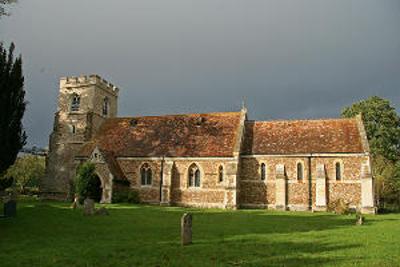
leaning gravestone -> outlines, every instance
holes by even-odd
[[[182,245],[188,245],[192,243],[192,214],[188,213],[184,213],[181,219],[181,239]]]
[[[14,200],[8,200],[8,201],[4,203],[4,217],[15,217],[16,215],[16,201]]]
[[[89,216],[94,215],[95,209],[94,200],[90,199],[91,198],[86,198],[84,201],[84,215]]]

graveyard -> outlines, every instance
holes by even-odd
[[[83,209],[71,209],[71,203],[30,200],[18,200],[16,217],[0,218],[0,262],[2,267],[11,266],[321,266],[399,266],[400,258],[400,214],[367,215],[363,225],[356,225],[356,215],[337,215],[329,213],[289,212],[281,212],[268,210],[241,210],[195,209],[126,204],[96,205],[97,210],[104,206],[110,214],[105,216],[83,216]],[[192,243],[185,246],[181,244],[181,221],[182,215],[189,212],[192,216]]]

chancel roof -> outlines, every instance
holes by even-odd
[[[352,119],[337,119],[315,120],[305,120],[263,121],[246,121],[245,126],[245,136],[242,153],[246,155],[269,154],[288,154],[311,153],[357,153],[364,152],[359,126],[356,118]]]

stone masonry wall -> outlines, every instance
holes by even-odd
[[[236,183],[236,171],[237,173],[236,161],[228,160],[193,160],[180,159],[176,160],[168,160],[170,164],[164,163],[164,166],[172,166],[170,171],[164,170],[164,179],[167,179],[166,174],[170,172],[170,204],[184,206],[213,207],[217,207],[224,208],[230,202],[236,202],[236,197],[228,190],[230,185]],[[153,203],[160,203],[160,183],[161,163],[160,159],[153,160],[151,159],[135,160],[119,159],[118,161],[127,178],[131,183],[131,188],[138,191],[142,202]],[[194,163],[199,167],[201,174],[201,187],[188,187],[188,168]],[[152,185],[141,185],[140,168],[145,162],[152,168]],[[220,183],[218,175],[218,169],[220,165],[224,166],[224,181]]]
[[[316,170],[317,164],[321,164],[325,165],[327,190],[327,201],[334,201],[341,198],[347,202],[353,207],[359,206],[361,199],[361,190],[360,183],[361,167],[362,163],[368,162],[368,156],[336,157],[315,157],[311,158],[311,182],[309,179],[309,157],[276,157],[266,156],[264,157],[245,157],[241,159],[240,166],[240,174],[239,185],[240,189],[239,198],[240,205],[243,207],[267,207],[274,208],[276,193],[275,189],[276,177],[276,166],[283,163],[285,167],[287,194],[286,192],[287,206],[289,209],[302,210],[309,209],[309,204],[311,201],[313,209],[315,206],[316,193],[315,188]],[[342,168],[342,179],[337,181],[335,175],[335,163],[340,161]],[[303,180],[297,180],[297,163],[303,163]],[[266,165],[266,177],[265,181],[261,181],[260,166],[262,162]]]

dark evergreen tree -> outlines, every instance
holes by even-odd
[[[24,85],[24,79],[22,71],[22,60],[20,55],[14,59],[14,51],[15,47],[13,43],[11,44],[8,53],[1,42],[0,43],[0,176],[15,162],[18,153],[25,144],[26,142],[26,135],[22,125],[22,119],[26,108]]]

